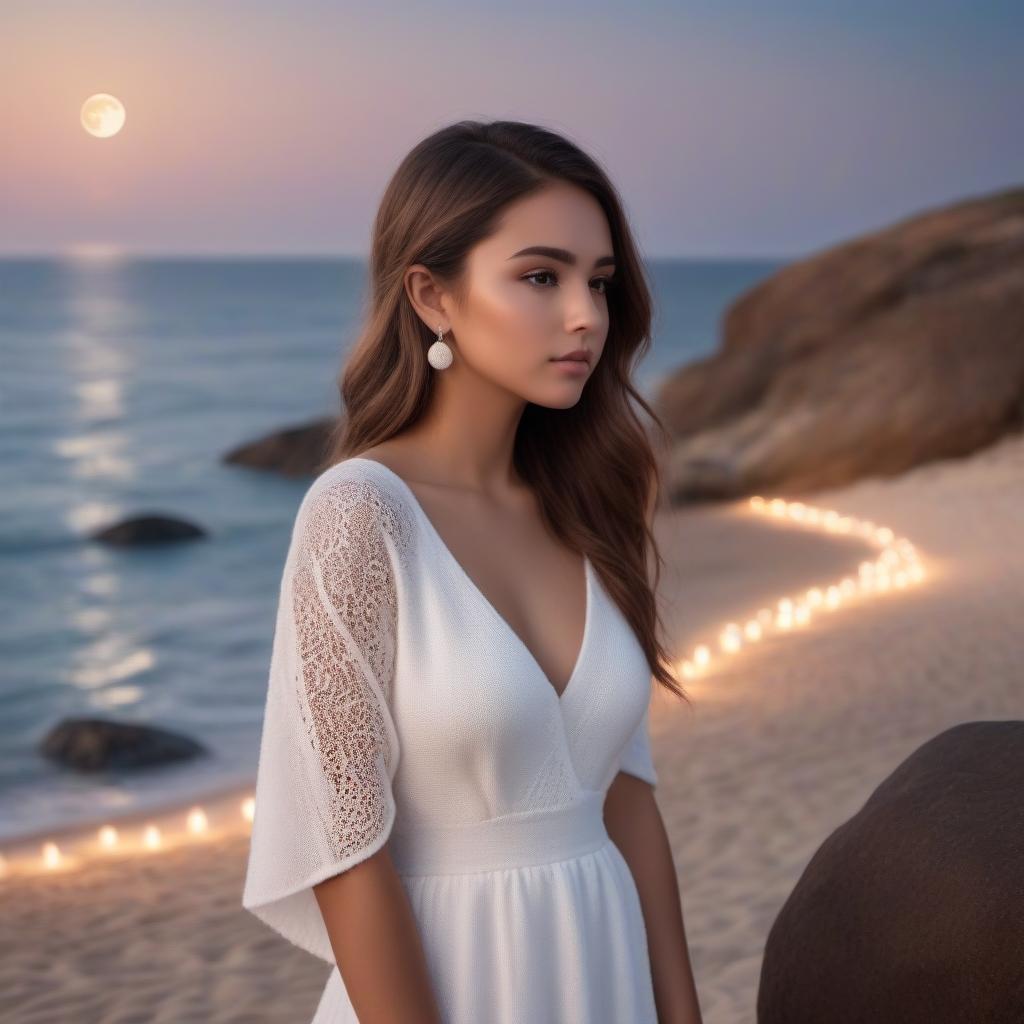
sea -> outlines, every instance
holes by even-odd
[[[147,257],[97,253],[0,261],[0,841],[172,806],[254,782],[281,571],[297,506],[310,482],[223,463],[222,455],[243,442],[338,411],[337,376],[362,313],[367,267],[361,258]],[[651,350],[636,370],[636,386],[648,399],[665,373],[710,353],[718,343],[722,312],[734,299],[787,261],[660,259],[646,263],[656,306]],[[208,756],[144,771],[82,775],[44,759],[37,745],[65,717],[92,717],[157,726],[186,734],[208,748]],[[179,516],[203,526],[209,536],[195,542],[119,549],[90,540],[92,530],[145,512]]]

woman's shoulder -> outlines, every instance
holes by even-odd
[[[346,537],[376,535],[389,537],[399,553],[407,552],[411,544],[415,521],[402,492],[371,460],[350,457],[333,464],[316,475],[303,495],[296,517],[296,528],[331,537],[336,543]]]

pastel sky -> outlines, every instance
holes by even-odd
[[[327,0],[177,0],[166,2],[2,0],[0,78],[8,128],[0,146],[0,253],[43,253],[100,247],[155,253],[300,253],[366,255],[373,214],[388,178],[411,145],[440,126],[462,118],[529,120],[563,132],[594,155],[613,176],[646,256],[798,256],[932,206],[1024,182],[1024,5],[1016,0],[729,0],[610,2],[603,0],[377,2],[359,5]],[[93,138],[78,123],[81,103],[96,91],[116,94],[128,109],[124,130],[110,139]]]

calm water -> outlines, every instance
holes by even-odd
[[[356,260],[94,260],[0,260],[0,644],[0,839],[54,825],[156,806],[254,778],[280,575],[295,511],[308,484],[220,463],[225,450],[272,430],[336,411],[336,375],[346,346],[356,331],[366,267]],[[661,374],[714,348],[723,306],[783,263],[656,261],[650,266],[657,310],[652,351],[638,371],[638,385],[648,396]],[[210,748],[213,757],[133,775],[83,777],[50,765],[34,751],[40,738],[64,716],[96,716],[163,726],[189,734]],[[207,539],[160,549],[112,550],[85,539],[89,530],[149,510],[181,516],[209,530]]]

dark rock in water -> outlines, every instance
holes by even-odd
[[[1024,721],[981,721],[958,724],[924,743],[879,785],[860,811],[830,835],[814,855],[772,925],[764,949],[757,1000],[757,1024],[864,1024],[877,1021],[904,1024],[1018,1024],[1024,1020],[1024,773]]]
[[[864,476],[891,476],[931,460],[967,455],[1024,426],[1024,188],[923,213],[783,267],[735,301],[724,315],[722,345],[711,357],[680,369],[665,380],[652,403],[674,439],[665,470],[666,492],[672,500],[727,499],[758,493],[791,495],[847,483]]]
[[[338,419],[330,417],[313,421],[307,424],[278,431],[235,448],[223,456],[223,462],[242,465],[255,469],[275,471],[289,477],[315,476],[323,467],[329,451],[331,432],[338,426]]]
[[[95,719],[62,719],[40,742],[39,751],[42,755],[63,765],[84,772],[149,767],[193,758],[208,753],[205,747],[188,737],[155,727]]]
[[[127,546],[171,543],[201,538],[207,535],[204,529],[184,520],[154,514],[133,517],[94,532],[90,538],[109,544]]]

